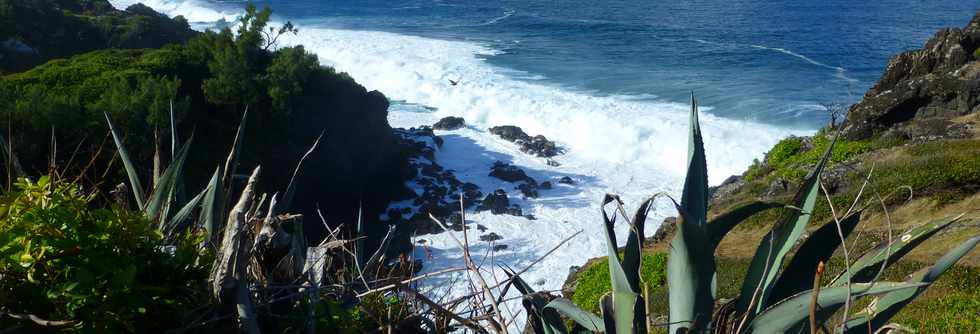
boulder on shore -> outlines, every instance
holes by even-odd
[[[436,130],[455,130],[461,128],[465,126],[465,122],[463,118],[450,116],[440,119],[439,121],[432,125],[432,128]]]
[[[559,148],[555,142],[548,140],[545,136],[539,135],[533,137],[524,132],[520,127],[508,125],[492,127],[488,130],[493,134],[498,136],[505,140],[513,142],[517,144],[522,152],[539,157],[548,158],[564,153],[563,149]]]

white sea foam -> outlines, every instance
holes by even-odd
[[[492,262],[519,268],[526,266],[576,231],[584,232],[571,243],[562,247],[521,276],[539,290],[559,289],[570,266],[583,264],[587,258],[603,255],[605,239],[598,214],[601,197],[607,192],[620,193],[632,207],[645,197],[661,191],[676,194],[681,186],[687,154],[688,104],[658,100],[656,96],[597,96],[549,85],[542,80],[519,80],[512,70],[491,66],[484,59],[500,52],[478,43],[432,39],[385,32],[341,30],[300,25],[300,35],[285,37],[284,44],[302,44],[320,57],[322,63],[346,72],[366,88],[381,91],[393,101],[389,121],[395,127],[426,125],[446,116],[463,116],[469,127],[439,134],[446,140],[436,158],[464,181],[478,184],[485,193],[500,188],[510,191],[513,200],[538,219],[533,221],[511,216],[469,212],[467,217],[505,238],[498,242],[510,246],[494,255]],[[711,183],[719,183],[728,176],[739,173],[782,137],[806,132],[716,117],[702,112],[701,119]],[[512,144],[490,135],[485,129],[498,125],[518,125],[531,134],[543,134],[568,149],[568,153],[555,159],[563,165],[553,168],[540,159],[524,155]],[[496,160],[506,160],[525,169],[529,175],[542,181],[568,175],[577,181],[576,186],[558,185],[535,199],[521,199],[513,185],[487,176],[489,165]],[[461,254],[451,237],[446,233],[423,236],[435,255],[425,264],[427,272],[462,265]],[[228,20],[235,15],[200,7],[197,2],[153,0],[147,4],[170,15]],[[466,285],[452,285],[450,278],[439,278],[423,283],[433,297],[445,292],[457,297],[468,292]],[[651,234],[662,217],[671,213],[664,202],[654,214],[648,229]],[[481,241],[473,252],[479,261],[489,245]],[[487,269],[487,275],[500,277],[501,272]],[[519,301],[506,304],[517,313]],[[458,85],[449,85],[449,80],[461,79]],[[616,230],[625,234],[625,226],[619,225]],[[112,0],[116,5],[132,0]]]

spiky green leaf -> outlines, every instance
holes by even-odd
[[[899,236],[890,244],[882,245],[867,252],[863,255],[850,266],[851,282],[870,282],[880,269],[882,262],[894,263],[902,257],[931,236],[961,219],[963,215],[950,216],[915,227]],[[832,281],[831,286],[841,286],[847,282],[846,270]]]
[[[138,207],[142,209],[145,207],[144,199],[146,199],[144,190],[140,181],[139,176],[133,163],[129,156],[128,152],[123,144],[122,139],[118,132],[113,125],[109,116],[108,113],[104,113],[108,125],[113,138],[122,163],[129,179],[132,192]]]
[[[803,243],[789,262],[773,286],[772,293],[770,297],[770,301],[778,301],[812,288],[812,281],[817,269],[818,263],[822,262],[826,263],[841,244],[841,240],[835,220],[825,224],[812,233]],[[851,233],[860,222],[861,212],[856,212],[840,220],[841,231],[845,239]]]
[[[928,285],[912,289],[891,292],[876,298],[865,310],[851,318],[847,321],[845,334],[866,333],[869,325],[873,332],[887,324],[889,320],[916,297],[923,292],[944,273],[964,256],[974,249],[980,240],[980,235],[966,241],[944,255],[934,265],[922,269],[911,275],[907,282],[912,283],[923,283]]]
[[[563,298],[556,298],[547,304],[546,307],[556,310],[586,329],[592,331],[603,332],[605,331],[602,318],[573,304],[570,300]]]
[[[818,197],[820,175],[830,157],[837,138],[836,136],[828,146],[822,157],[814,168],[805,179],[791,204],[800,210],[786,210],[784,214],[769,233],[763,238],[753,258],[741,289],[737,306],[739,310],[750,318],[760,312],[769,304],[768,300],[772,286],[782,265],[784,258],[793,247],[805,231]]]
[[[288,185],[282,201],[278,204],[276,208],[273,208],[273,212],[277,214],[281,212],[281,210],[286,210],[290,209],[294,195],[296,186],[296,182],[301,171],[303,164],[307,159],[315,150],[317,148],[320,141],[323,137],[325,132],[321,132],[321,133],[314,142],[309,149],[301,158],[294,170]]]
[[[221,230],[222,219],[221,212],[223,209],[223,203],[222,192],[223,186],[221,176],[221,167],[217,167],[209,183],[207,190],[201,204],[201,210],[200,219],[209,239],[217,233],[215,232]]]
[[[769,202],[756,201],[739,207],[720,215],[708,223],[708,236],[715,248],[720,243],[724,236],[740,223],[752,216],[763,211],[784,206],[782,204]]]
[[[616,206],[621,204],[620,199],[613,195],[607,194],[600,209],[602,213],[607,241],[608,268],[613,292],[631,292],[636,293],[637,291],[632,288],[634,285],[630,280],[621,264],[617,249],[617,242],[614,227],[617,216],[614,209],[611,219],[607,213],[605,207],[609,204],[615,202]]]
[[[181,232],[189,226],[190,226],[188,218],[196,207],[197,207],[201,200],[210,190],[210,185],[203,190],[189,201],[172,217],[166,221],[166,223],[162,225],[164,234],[169,239]]]
[[[603,295],[600,300],[600,309],[603,320],[603,325],[606,333],[620,333],[617,329],[616,322],[616,318],[615,311],[612,294],[611,292],[610,292]]]
[[[784,333],[801,321],[803,321],[809,317],[809,311],[813,290],[807,290],[777,303],[761,312],[748,324],[753,333]],[[920,284],[900,282],[881,282],[873,284],[865,283],[853,284],[850,294],[847,287],[832,287],[821,289],[817,297],[817,303],[818,307],[824,308],[843,304],[848,298],[879,294],[906,289],[913,289],[922,285]]]
[[[165,171],[161,177],[159,182],[147,202],[144,213],[149,220],[154,221],[166,221],[167,216],[163,216],[165,207],[171,206],[174,193],[177,185],[183,177],[183,169],[186,158],[193,139],[193,135],[179,150],[176,158]]]

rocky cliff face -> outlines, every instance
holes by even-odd
[[[948,128],[955,125],[945,121],[963,115],[980,111],[980,51],[980,13],[979,11],[965,28],[947,28],[939,31],[922,49],[901,53],[892,58],[879,81],[867,92],[862,100],[851,107],[845,126],[845,134],[848,139],[864,139],[876,135],[894,136],[907,138],[919,136],[950,136],[962,131]]]

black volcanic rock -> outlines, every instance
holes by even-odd
[[[449,116],[451,117],[446,117],[441,119],[436,123],[432,125],[432,128],[436,130],[455,130],[461,128],[465,126],[465,122],[463,118],[459,117],[455,117]]]
[[[574,185],[575,183],[575,181],[571,178],[567,176],[564,176],[558,180],[558,183],[563,184]]]
[[[493,232],[487,234],[479,236],[479,240],[487,242],[497,241],[498,240],[502,240],[503,238],[499,235]]]
[[[564,153],[564,150],[558,147],[555,142],[548,140],[545,136],[539,135],[533,137],[524,132],[520,127],[508,125],[492,127],[488,130],[493,134],[498,136],[505,140],[513,142],[519,145],[521,151],[525,153],[539,157],[548,158]]]
[[[507,213],[510,205],[509,200],[505,191],[501,189],[497,189],[492,193],[487,195],[482,202],[477,208],[478,211],[484,211],[489,210],[493,214],[503,214]]]
[[[950,28],[941,30],[921,49],[902,53],[891,58],[881,78],[865,95],[861,101],[851,107],[844,128],[844,135],[850,139],[863,139],[888,131],[895,131],[888,135],[908,138],[927,137],[945,138],[948,130],[955,132],[962,129],[953,128],[947,129],[950,124],[935,123],[921,126],[911,124],[933,119],[947,120],[980,110],[980,62],[977,58],[977,48],[980,44],[980,13],[977,13],[964,29]]]
[[[526,174],[523,170],[518,167],[502,162],[496,161],[491,168],[490,176],[505,181],[514,183],[519,182],[536,183],[533,179]]]

